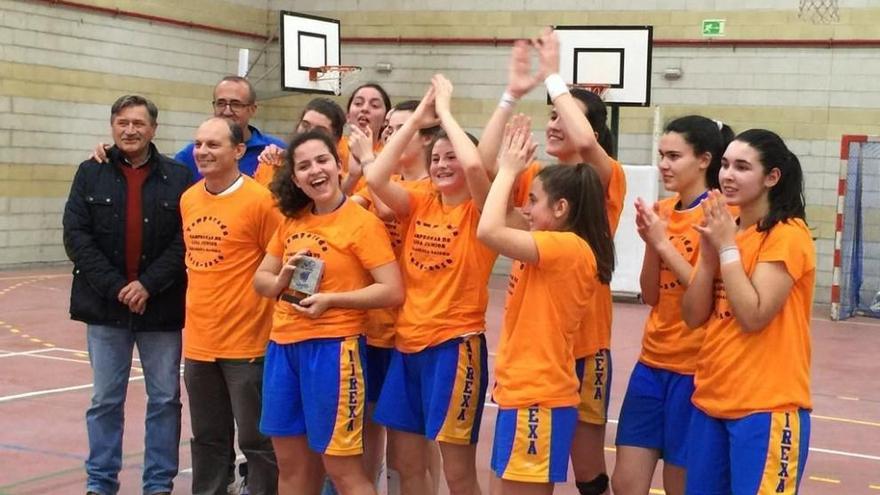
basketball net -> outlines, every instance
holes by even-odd
[[[568,88],[579,88],[593,93],[600,97],[604,102],[611,85],[605,84],[595,84],[587,83],[585,84],[570,84]]]
[[[326,81],[331,83],[334,91],[337,96],[342,94],[352,88],[357,82],[362,69],[360,66],[346,65],[341,65],[329,66],[330,65],[308,68],[309,76],[309,80],[314,82],[319,81]]]
[[[838,0],[800,0],[798,17],[803,20],[807,20],[815,24],[828,24],[839,21],[839,9]]]

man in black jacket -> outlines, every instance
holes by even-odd
[[[152,102],[140,96],[128,95],[119,98],[111,108],[111,128],[115,145],[108,151],[109,165],[90,160],[81,163],[75,176],[63,218],[65,249],[74,264],[70,311],[72,319],[87,323],[87,344],[94,377],[94,395],[86,416],[89,443],[87,493],[113,495],[119,491],[118,474],[122,466],[122,444],[124,404],[132,361],[133,348],[136,343],[148,395],[143,480],[144,495],[171,493],[177,472],[181,421],[180,383],[181,331],[184,321],[186,281],[179,198],[192,182],[192,173],[183,165],[160,154],[152,143],[157,126],[158,109]]]

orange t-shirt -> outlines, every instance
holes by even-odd
[[[594,304],[590,307],[590,312],[584,320],[584,330],[578,333],[575,342],[575,357],[580,358],[594,354],[601,349],[610,349],[610,343],[612,319],[612,296],[609,284],[600,284],[596,291]],[[620,220],[626,193],[626,179],[622,165],[614,159],[610,159],[612,170],[610,179],[605,194],[605,204],[611,235],[614,236]],[[521,207],[527,201],[531,183],[537,175],[541,168],[540,163],[534,162],[519,176],[514,193],[514,206]]]
[[[325,264],[318,292],[335,293],[357,290],[374,283],[369,271],[395,260],[385,229],[379,220],[350,199],[346,199],[342,206],[335,211],[325,215],[313,215],[310,211],[295,218],[287,218],[272,238],[267,250],[268,254],[278,257],[284,263],[298,251],[308,250],[311,256],[321,259]],[[313,319],[300,313],[288,302],[280,300],[276,302],[270,339],[280,344],[288,344],[316,338],[343,337],[362,334],[365,326],[366,310],[339,308],[329,308],[319,318]]]
[[[256,358],[264,355],[271,326],[272,303],[255,292],[252,285],[253,276],[261,262],[270,239],[282,218],[269,191],[249,177],[244,177],[240,188],[226,195],[217,196],[206,192],[203,180],[188,189],[181,198],[181,211],[186,252],[185,260],[188,271],[185,329],[183,339],[185,357],[202,361],[213,361],[218,358],[233,359]]]
[[[394,327],[397,320],[399,307],[367,310],[367,323],[366,328],[367,344],[374,347],[394,348],[395,331]],[[400,220],[393,218],[381,219],[387,231],[395,256],[399,261],[403,243],[403,234]],[[400,175],[393,175],[392,181],[399,183],[408,190],[419,190],[428,191],[432,190],[433,186],[429,178],[412,181],[403,180]],[[354,194],[361,197],[369,204],[368,209],[372,214],[378,215],[372,195],[366,185]]]
[[[758,232],[755,225],[735,237],[745,271],[750,277],[759,262],[781,262],[794,281],[792,288],[781,309],[764,329],[753,332],[744,332],[732,313],[722,280],[716,277],[714,292],[714,308],[705,325],[706,336],[699,353],[695,376],[695,391],[691,401],[709,416],[733,420],[757,412],[780,412],[798,408],[811,409],[810,381],[811,355],[810,323],[815,277],[815,249],[809,229],[801,219],[778,223],[768,232]]]
[[[400,311],[396,327],[395,347],[401,352],[412,353],[466,334],[479,333],[485,331],[485,314],[488,302],[488,281],[497,253],[477,240],[476,231],[479,220],[479,212],[471,199],[456,206],[443,205],[439,192],[410,190],[410,214],[407,224],[401,263],[406,290],[406,300]]]
[[[402,251],[403,239],[403,234],[402,229],[406,227],[406,221],[402,222],[395,218],[382,219],[388,232],[395,255],[399,258]],[[392,176],[392,181],[399,184],[409,191],[420,191],[429,192],[434,190],[432,181],[427,177],[413,181],[404,180],[401,176],[396,174]],[[364,186],[356,191],[355,195],[359,196],[365,200],[368,204],[368,210],[378,216],[378,212],[375,206],[372,194],[368,187]]]
[[[596,291],[595,301],[583,323],[584,331],[578,334],[575,341],[575,357],[580,358],[594,354],[601,349],[610,349],[612,318],[612,298],[610,284],[600,284]],[[605,204],[611,235],[615,235],[620,220],[626,193],[626,177],[622,166],[618,161],[611,159],[612,172],[608,186],[605,193]]]
[[[681,303],[686,287],[680,283],[673,271],[661,260],[659,278],[659,298],[657,304],[653,307],[645,324],[640,361],[646,365],[683,374],[693,374],[696,367],[697,354],[705,336],[704,327],[689,329],[682,319],[681,310]],[[675,205],[681,200],[678,195],[659,201],[661,216],[668,216],[666,233],[669,240],[681,256],[693,267],[696,263],[699,251],[699,233],[692,227],[703,220],[703,208],[699,206],[685,210],[676,210]]]
[[[595,288],[599,284],[595,257],[587,242],[572,232],[531,232],[539,253],[539,262],[534,265],[515,261],[509,278],[507,302],[495,366],[496,383],[493,392],[493,398],[502,408],[518,408],[536,405],[549,408],[574,406],[579,403],[579,382],[574,372],[575,367],[573,349],[575,336],[592,301]]]

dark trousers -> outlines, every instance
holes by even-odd
[[[208,362],[185,359],[184,370],[184,379],[189,399],[189,406],[193,436],[191,447],[193,471],[192,491],[194,495],[226,495],[229,462],[234,453],[232,449],[234,432],[237,425],[239,447],[245,456],[248,464],[248,486],[252,495],[275,495],[277,491],[277,465],[270,438],[258,432],[261,413],[263,364],[262,359],[257,362],[242,360],[224,360]]]

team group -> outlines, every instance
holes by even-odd
[[[479,494],[476,449],[485,400],[498,404],[491,459],[491,493],[551,493],[572,465],[580,494],[648,494],[657,460],[662,459],[666,494],[796,493],[806,461],[810,427],[810,313],[815,275],[815,251],[805,219],[802,169],[781,138],[767,129],[735,133],[721,122],[694,114],[669,121],[659,143],[660,176],[671,197],[652,204],[637,200],[636,230],[647,245],[640,280],[643,299],[652,307],[620,414],[614,475],[606,474],[604,446],[612,365],[610,280],[615,264],[613,240],[626,194],[623,167],[613,156],[605,103],[595,93],[567,86],[559,73],[559,41],[549,29],[511,49],[507,88],[478,140],[461,129],[451,110],[453,84],[442,75],[434,76],[423,98],[393,105],[380,85],[366,84],[353,91],[346,112],[330,99],[315,98],[305,108],[288,143],[248,125],[256,110],[256,94],[246,78],[227,76],[214,88],[214,116],[200,125],[193,141],[170,160],[152,145],[159,110],[142,96],[124,95],[110,108],[114,146],[101,146],[78,169],[64,213],[64,244],[74,265],[70,316],[85,323],[96,391],[86,415],[90,452],[86,465],[88,494],[117,494],[122,455],[123,410],[133,348],[137,344],[148,394],[143,489],[146,495],[170,493],[177,473],[181,414],[179,371],[181,352],[190,413],[193,494],[223,494],[234,475],[236,434],[246,461],[250,494],[373,494],[384,463],[398,474],[401,494],[436,494],[442,476],[451,494]],[[485,324],[490,272],[499,253],[513,260],[490,393]],[[552,101],[544,148],[555,164],[536,162],[530,119],[513,111],[518,100],[543,83]],[[317,293],[293,291],[292,277],[316,275],[296,268],[317,259],[323,267]]]

